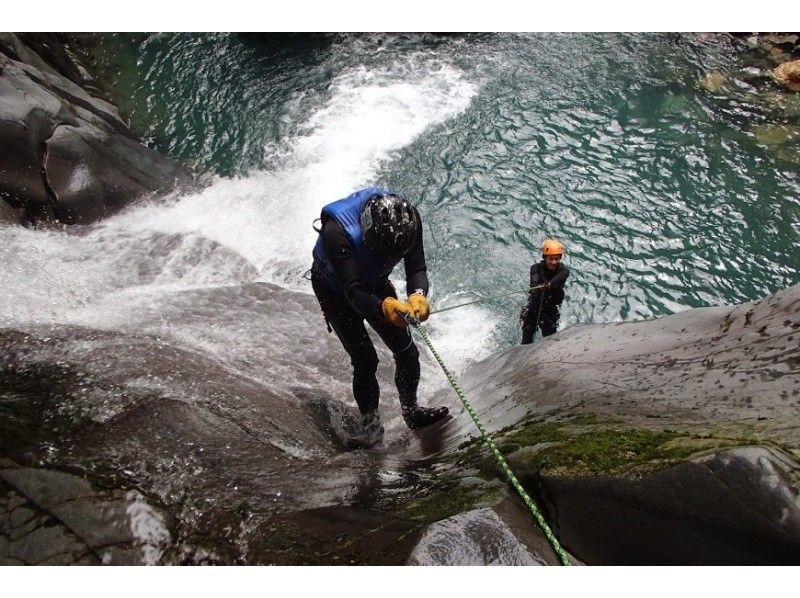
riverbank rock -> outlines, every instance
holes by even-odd
[[[776,67],[773,71],[773,78],[779,83],[792,91],[800,92],[800,60],[796,60],[789,62],[785,62]]]
[[[695,309],[653,321],[619,324],[576,326],[532,346],[507,349],[473,367],[464,382],[467,396],[475,398],[481,416],[530,493],[541,498],[565,546],[589,564],[681,563],[685,564],[800,563],[800,358],[800,285],[742,306]],[[488,472],[496,469],[477,439],[463,445],[458,459]],[[454,435],[471,433],[467,422]]]
[[[116,108],[96,90],[85,70],[76,63],[54,34],[1,34],[0,39],[0,198],[14,209],[21,209],[26,222],[57,220],[67,224],[91,222],[117,210],[143,195],[166,192],[178,185],[189,185],[192,179],[188,171],[140,143],[121,118]]]

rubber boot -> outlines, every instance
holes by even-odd
[[[380,419],[378,410],[373,410],[361,415],[361,430],[351,439],[348,445],[353,448],[368,448],[375,445],[382,440],[385,431]]]
[[[449,411],[446,406],[432,407],[421,407],[417,405],[403,407],[402,410],[403,417],[408,427],[413,430],[419,429],[428,426],[444,419],[449,416]]]

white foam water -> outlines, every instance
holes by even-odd
[[[165,549],[171,542],[171,535],[165,524],[163,516],[147,502],[142,494],[137,491],[133,490],[127,493],[126,497],[128,504],[126,511],[129,521],[130,530],[141,550],[141,560],[144,565],[159,565]]]
[[[458,69],[438,61],[428,64],[417,62],[434,60],[420,53],[419,58],[397,68],[377,71],[362,67],[349,69],[332,80],[330,98],[300,126],[300,134],[288,141],[279,168],[260,171],[241,178],[219,179],[202,191],[177,198],[167,204],[154,204],[127,212],[102,223],[105,230],[150,231],[172,234],[198,234],[238,253],[259,269],[263,279],[285,285],[300,286],[299,282],[289,275],[307,269],[316,234],[311,225],[325,204],[375,182],[380,166],[426,130],[451,118],[466,108],[478,89]]]
[[[240,178],[218,178],[198,192],[141,203],[82,231],[33,230],[0,226],[2,302],[0,306],[0,326],[20,322],[85,324],[96,327],[125,327],[125,310],[136,310],[149,296],[192,287],[232,284],[252,280],[274,282],[290,289],[311,292],[301,275],[310,265],[312,248],[316,235],[311,226],[323,205],[364,186],[375,183],[381,167],[422,134],[441,134],[437,127],[466,109],[479,86],[465,77],[462,71],[429,52],[416,52],[388,66],[373,69],[362,66],[347,69],[332,80],[327,98],[298,128],[298,134],[285,141],[277,164]],[[493,327],[486,314],[474,309],[433,318],[429,321],[442,354],[457,367],[488,352],[487,333]],[[430,271],[432,286],[436,285],[436,271]]]

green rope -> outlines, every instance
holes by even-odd
[[[533,290],[539,289],[541,285],[540,286],[532,287],[513,291],[497,295],[486,297],[465,303],[439,309],[429,312],[432,314],[436,314],[475,304],[494,300],[521,293],[527,293]]]
[[[483,440],[488,447],[511,484],[520,496],[549,541],[562,564],[566,566],[571,565],[569,558],[544,518],[535,502],[527,493],[512,471],[509,465],[480,421],[476,413],[468,402],[464,393],[460,388],[451,372],[447,369],[438,353],[434,348],[428,336],[427,332],[415,318],[406,317],[407,321],[416,329],[440,366],[450,384],[456,393],[477,427]]]

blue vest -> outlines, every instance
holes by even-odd
[[[380,257],[367,249],[364,243],[360,221],[360,215],[364,206],[369,198],[377,194],[396,194],[382,187],[369,187],[356,192],[347,197],[331,203],[323,207],[321,214],[322,224],[330,217],[341,225],[348,237],[358,260],[361,279],[368,287],[378,290],[384,287],[390,274],[399,261]],[[335,273],[325,251],[320,233],[313,250],[314,271],[325,285],[331,289],[342,291],[336,278]]]

